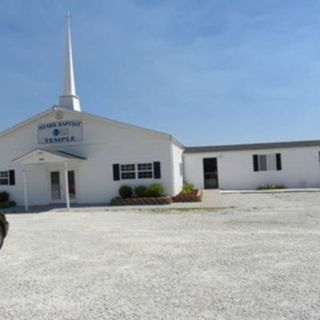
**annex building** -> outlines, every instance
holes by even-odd
[[[124,184],[133,186],[150,184],[158,182],[163,185],[167,194],[174,195],[180,192],[184,183],[191,183],[200,188],[241,189],[255,189],[262,184],[281,184],[288,188],[320,187],[320,141],[311,141],[199,147],[186,147],[175,139],[171,135],[92,115],[81,111],[80,101],[76,93],[74,76],[70,24],[68,19],[65,70],[63,92],[57,105],[5,131],[0,134],[0,191],[7,191],[18,205],[24,205],[27,211],[29,205],[40,205],[64,203],[69,207],[71,203],[84,204],[105,204],[118,194],[119,187]]]

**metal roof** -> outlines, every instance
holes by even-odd
[[[243,144],[228,145],[206,146],[198,146],[186,147],[184,152],[187,153],[216,152],[229,151],[237,151],[256,150],[271,149],[284,148],[307,147],[317,146],[320,147],[320,140],[310,140],[308,141],[302,141],[280,142],[263,143]]]
[[[86,158],[73,154],[64,151],[58,150],[51,150],[45,149],[37,148],[17,158],[12,160],[12,162],[20,162],[22,161],[29,156],[30,156],[34,153],[47,153],[52,155],[57,156],[63,159],[68,160],[87,160]]]
[[[58,150],[53,150],[41,149],[42,151],[50,153],[54,155],[60,156],[67,159],[73,159],[84,160],[88,160],[84,157],[83,157],[73,154],[64,151]]]

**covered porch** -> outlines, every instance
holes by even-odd
[[[24,202],[24,208],[26,212],[29,211],[29,197],[31,190],[27,174],[29,166],[45,165],[51,168],[56,168],[49,170],[49,175],[47,180],[50,180],[50,187],[51,199],[58,204],[64,203],[68,211],[70,209],[71,201],[75,195],[75,170],[71,170],[72,167],[81,162],[86,160],[86,158],[60,150],[50,150],[38,148],[27,153],[12,161],[13,163],[22,167],[23,194]]]

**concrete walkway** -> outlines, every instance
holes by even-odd
[[[320,188],[288,188],[286,189],[271,189],[263,190],[265,189],[259,190],[220,190],[221,194],[253,194],[272,193],[299,193],[303,192],[307,193],[314,192],[320,192]]]

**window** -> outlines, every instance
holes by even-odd
[[[0,171],[0,185],[9,185],[9,172],[7,171]]]
[[[133,179],[161,179],[161,164],[158,160],[154,162],[147,163],[129,164],[120,164],[114,163],[112,167],[113,179],[115,181]]]
[[[254,171],[278,171],[282,169],[281,159],[281,155],[282,154],[279,153],[275,154],[271,154],[253,155],[253,163]]]
[[[121,172],[121,179],[125,180],[128,179],[135,179],[136,177],[135,168],[135,164],[125,164],[120,166]]]
[[[153,176],[153,164],[151,163],[141,163],[137,165],[138,169],[138,178],[141,179],[145,179],[152,178]]]

